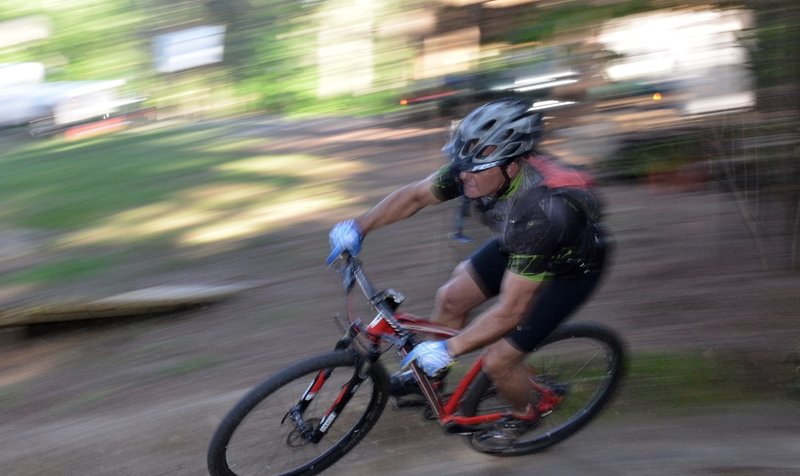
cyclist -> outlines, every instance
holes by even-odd
[[[404,359],[403,368],[414,360],[430,377],[441,377],[460,355],[485,347],[483,369],[513,410],[505,419],[476,435],[475,441],[487,451],[501,451],[538,423],[527,370],[522,359],[590,296],[601,275],[607,246],[601,226],[598,202],[590,188],[589,176],[540,152],[537,147],[542,135],[542,114],[533,110],[529,101],[509,97],[479,106],[465,117],[443,150],[451,161],[428,177],[394,191],[363,215],[335,224],[330,233],[331,252],[328,264],[345,250],[356,256],[368,232],[409,217],[423,208],[462,196],[471,200],[483,223],[491,228],[494,236],[455,268],[449,280],[437,291],[432,318],[435,322],[462,329],[457,335],[445,341],[423,341]],[[419,391],[411,371],[393,374],[389,391],[396,397]],[[468,312],[495,296],[497,301],[467,324]]]

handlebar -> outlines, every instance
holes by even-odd
[[[357,283],[360,288],[372,306],[378,313],[378,317],[383,319],[397,336],[397,351],[401,357],[405,357],[420,341],[419,337],[404,327],[395,317],[395,311],[404,298],[402,294],[392,289],[377,291],[364,273],[361,262],[345,250],[336,261],[343,263],[336,269],[342,276],[345,292],[348,296]],[[416,361],[411,361],[411,368],[436,418],[443,413],[443,407],[432,384],[419,366]],[[376,361],[380,352],[371,352]],[[377,350],[377,345],[373,348]]]
[[[367,277],[363,269],[361,261],[345,250],[337,261],[342,263],[336,270],[341,274],[343,286],[346,294],[350,294],[357,284],[374,309],[387,321],[392,328],[401,338],[407,339],[413,336],[393,317],[396,310],[406,297],[393,289],[377,290]]]

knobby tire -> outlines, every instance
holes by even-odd
[[[224,418],[215,433],[209,446],[207,462],[211,476],[243,476],[272,474],[305,475],[317,474],[344,456],[371,430],[385,408],[388,396],[388,377],[383,366],[379,363],[361,367],[362,359],[355,351],[334,352],[307,359],[283,370],[248,392]],[[297,427],[289,418],[283,419],[287,412],[301,397],[315,376],[325,368],[333,371],[325,386],[318,392],[311,405],[303,415],[306,420],[318,425],[321,417],[333,404],[344,384],[358,372],[366,372],[366,380],[362,382],[353,398],[333,423],[327,433],[319,443],[312,443],[298,436]],[[284,463],[283,459],[296,459],[291,463]]]
[[[568,389],[562,405],[550,414],[542,417],[538,427],[530,431],[506,449],[490,452],[495,455],[508,456],[531,454],[552,446],[574,434],[595,418],[615,393],[625,370],[625,353],[623,344],[614,332],[602,326],[586,323],[567,323],[558,328],[525,359],[536,371],[544,374],[543,379],[559,384]],[[481,372],[469,387],[461,402],[463,414],[467,416],[509,410],[508,405],[498,398],[495,388],[487,376]],[[477,433],[466,437],[467,442],[476,450],[483,451],[475,442]]]

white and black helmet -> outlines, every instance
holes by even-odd
[[[466,172],[476,172],[498,166],[502,166],[531,151],[537,144],[542,134],[542,113],[532,110],[530,101],[514,98],[495,100],[478,107],[468,114],[461,122],[450,140],[442,149],[449,157],[455,169]]]

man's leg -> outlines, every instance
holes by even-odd
[[[525,355],[533,350],[564,321],[575,312],[589,297],[599,282],[601,272],[595,272],[576,277],[556,279],[543,284],[538,293],[528,313],[514,330],[505,338],[493,344],[488,348],[486,362],[488,375],[496,385],[502,396],[517,410],[524,410],[530,390],[527,380],[526,366],[521,364]]]
[[[536,425],[539,418],[528,405],[535,403],[536,395],[530,383],[528,369],[523,360],[526,354],[535,350],[536,346],[585,302],[598,284],[600,273],[596,272],[574,278],[558,279],[546,283],[540,289],[528,313],[514,330],[504,338],[489,346],[484,356],[483,368],[497,388],[500,395],[512,408],[513,415],[500,422],[492,428],[476,435],[475,443],[485,451],[502,451]]]
[[[437,291],[432,316],[432,320],[437,323],[459,329],[464,327],[469,312],[484,302],[488,299],[473,276],[474,272],[469,269],[472,265],[469,260],[462,262],[456,267],[448,281]]]
[[[530,375],[528,369],[522,362],[527,352],[520,351],[505,339],[501,339],[488,347],[483,357],[483,370],[496,386],[502,398],[511,405],[514,413],[524,415],[528,410],[528,406],[535,396],[529,379]]]
[[[507,258],[500,253],[498,245],[494,240],[490,240],[472,254],[469,259],[459,264],[453,272],[450,279],[437,291],[433,312],[431,318],[433,322],[459,329],[463,328],[470,311],[498,293]],[[419,388],[411,371],[395,373],[391,376],[389,394],[398,397],[419,392]]]
[[[437,291],[432,318],[434,322],[460,329],[464,327],[468,313],[472,310],[499,293],[502,278],[505,272],[508,256],[501,251],[497,240],[493,239],[488,241],[470,255],[469,259],[460,263],[455,269],[450,279]]]
[[[512,413],[494,424],[487,429],[474,434],[473,444],[484,452],[500,452],[507,448],[530,430],[538,425],[539,417],[532,405],[536,398],[530,382],[530,374],[522,359],[527,354],[519,350],[504,338],[488,347],[483,357],[483,369],[496,386],[499,394],[511,406]]]

